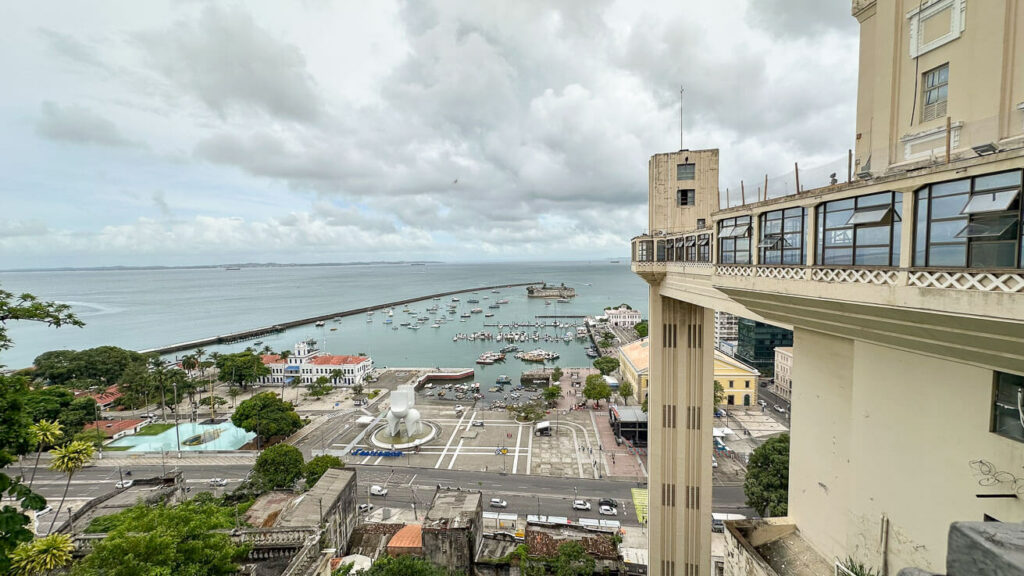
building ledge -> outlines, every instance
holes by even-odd
[[[821,556],[802,536],[796,524],[790,517],[751,520],[726,521],[726,574],[765,574],[769,576],[817,576],[834,573],[834,565]]]

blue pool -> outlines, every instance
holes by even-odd
[[[153,452],[178,450],[178,438],[180,438],[180,449],[184,451],[235,450],[255,438],[255,434],[236,427],[229,421],[214,425],[187,423],[179,424],[177,438],[174,427],[156,436],[127,436],[114,441],[110,446],[129,446],[129,451],[149,451]]]

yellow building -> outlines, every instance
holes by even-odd
[[[642,402],[646,396],[648,387],[649,363],[649,338],[645,337],[629,344],[619,347],[620,372],[624,381],[628,382],[633,386],[634,395],[638,402]]]
[[[714,358],[714,379],[722,385],[725,393],[725,399],[722,405],[733,406],[757,406],[757,379],[759,372],[755,369],[715,349]]]

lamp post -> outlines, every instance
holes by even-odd
[[[100,428],[100,410],[99,405],[97,402],[95,405],[96,425],[97,438],[99,447],[99,452],[98,459],[102,461],[103,455],[103,445],[102,440],[98,440],[101,433]]]
[[[177,458],[181,459],[180,436],[178,417],[177,382],[172,382],[174,398],[174,406],[173,411],[175,423],[175,430],[177,449]]]

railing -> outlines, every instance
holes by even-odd
[[[811,273],[811,280],[823,282],[844,283],[857,283],[879,285],[896,285],[899,271],[890,269],[835,268],[812,268]]]
[[[321,539],[319,534],[315,534],[308,537],[304,546],[293,558],[281,576],[301,576],[307,574],[311,568],[315,566],[321,551],[320,545]]]
[[[917,287],[1011,293],[1024,293],[1024,271],[991,272],[963,270],[947,270],[943,271],[910,271],[907,285]]]

